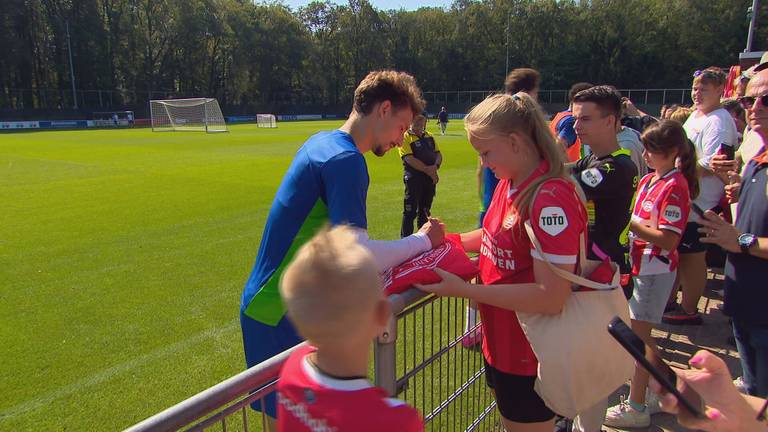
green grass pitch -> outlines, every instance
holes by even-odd
[[[238,313],[241,289],[252,267],[271,200],[296,149],[314,132],[338,127],[342,122],[285,122],[276,129],[259,129],[254,125],[234,125],[229,134],[180,133],[154,133],[147,129],[31,132],[0,134],[0,307],[2,343],[0,377],[0,430],[112,430],[125,428],[244,369]],[[467,142],[459,121],[452,121],[447,136],[441,138],[434,123],[429,124],[445,157],[432,214],[442,218],[452,232],[474,228],[478,211],[476,178],[477,156]],[[369,230],[374,239],[396,239],[399,235],[403,195],[402,166],[395,150],[381,158],[367,154],[371,183],[368,198]]]

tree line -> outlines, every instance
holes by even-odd
[[[578,81],[608,83],[627,88],[688,87],[693,70],[712,65],[735,65],[747,39],[749,0],[457,0],[448,8],[422,8],[414,11],[377,9],[366,0],[351,0],[345,5],[316,1],[294,10],[279,2],[257,3],[247,0],[5,0],[0,17],[0,110],[52,110],[73,108],[72,74],[80,110],[129,108],[142,109],[150,98],[194,96],[216,97],[226,113],[309,111],[326,112],[348,109],[355,84],[371,69],[394,68],[413,73],[424,91],[499,89],[508,68],[528,66],[541,70],[544,88],[563,89]],[[758,26],[755,49],[766,49],[768,28]],[[768,21],[768,2],[764,2],[758,16]]]

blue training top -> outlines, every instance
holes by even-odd
[[[483,212],[487,211],[489,207],[493,197],[494,192],[499,180],[494,174],[490,168],[484,167],[482,169],[483,180],[482,201],[482,206],[481,211]]]
[[[241,301],[241,312],[255,320],[274,327],[286,313],[279,294],[278,287],[281,274],[299,248],[327,223],[335,224],[347,224],[367,230],[366,203],[369,175],[364,157],[348,134],[339,130],[328,132],[321,132],[309,138],[298,151],[287,171],[273,201],[263,233],[255,265],[244,288]]]

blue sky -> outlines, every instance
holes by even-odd
[[[449,0],[370,0],[370,3],[375,7],[382,10],[397,9],[415,10],[423,6],[449,7],[453,1]],[[289,0],[285,0],[288,5],[294,10],[309,3],[309,1]],[[333,3],[340,4],[345,4],[348,2],[341,0],[332,0]]]

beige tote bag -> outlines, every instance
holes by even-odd
[[[606,398],[632,376],[634,369],[634,360],[607,332],[607,325],[616,316],[629,323],[629,308],[620,285],[620,274],[614,263],[613,283],[602,284],[560,269],[545,259],[548,266],[555,274],[574,283],[574,285],[592,288],[597,291],[572,291],[560,313],[556,315],[536,314],[517,312],[518,319],[539,362],[535,390],[550,409],[563,416],[572,418]],[[583,275],[589,275],[601,262],[587,259],[584,233],[580,235],[579,267]],[[531,227],[530,220],[525,222],[526,231],[534,247],[542,258],[546,257]]]

